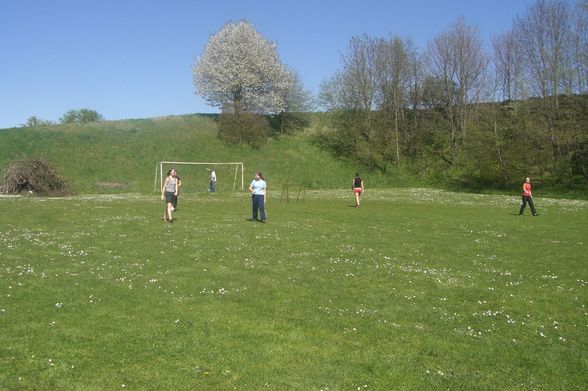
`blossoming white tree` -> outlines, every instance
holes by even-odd
[[[294,81],[293,73],[279,60],[276,44],[268,41],[247,21],[240,21],[236,23],[228,23],[217,33],[211,36],[203,54],[197,58],[193,67],[193,81],[197,94],[203,97],[209,104],[237,114],[243,111],[262,114],[276,114],[284,111],[286,91],[292,88]]]

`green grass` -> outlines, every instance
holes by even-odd
[[[304,134],[273,139],[264,144],[256,146],[231,146],[220,141],[216,135],[216,124],[210,116],[196,115],[185,115],[153,119],[110,121],[80,125],[59,125],[31,128],[20,128],[0,130],[0,168],[7,168],[13,159],[44,159],[53,164],[76,194],[105,194],[148,193],[152,191],[156,164],[160,161],[217,162],[243,162],[245,167],[245,181],[250,182],[255,171],[260,170],[271,180],[275,190],[285,184],[303,184],[307,188],[347,188],[357,168],[354,164],[341,161],[310,143]],[[200,183],[206,185],[208,173],[202,168],[177,166],[187,187]],[[397,185],[393,175],[369,174],[360,170],[370,187],[383,187],[392,181]],[[218,187],[232,188],[235,167],[218,166],[219,179]],[[195,187],[193,191],[201,191],[202,187]]]
[[[519,199],[495,195],[470,195],[423,189],[367,190],[361,208],[354,209],[351,191],[307,191],[303,201],[280,203],[277,190],[268,201],[268,224],[250,223],[250,197],[242,193],[182,193],[174,224],[162,223],[163,205],[157,194],[80,196],[62,199],[15,197],[0,197],[0,390],[197,390],[201,389],[384,390],[392,389],[527,390],[582,390],[588,387],[587,289],[586,242],[588,235],[588,201],[536,199],[540,217],[517,216]]]

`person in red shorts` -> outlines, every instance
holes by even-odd
[[[355,207],[358,208],[360,207],[360,197],[364,190],[364,183],[358,173],[355,173],[355,177],[352,181],[352,189],[355,196]]]
[[[537,216],[538,214],[534,206],[532,194],[532,187],[530,182],[530,178],[526,177],[524,184],[523,182],[522,204],[520,208],[519,215],[522,215],[526,207],[527,203],[528,203],[531,210],[533,216]]]

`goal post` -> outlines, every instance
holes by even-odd
[[[283,202],[285,200],[286,203],[289,203],[290,199],[289,189],[291,186],[293,191],[297,191],[296,201],[299,201],[305,195],[305,191],[304,187],[302,183],[292,184],[285,183],[282,187],[282,193],[280,198],[280,202]]]
[[[222,166],[235,166],[233,181],[233,191],[235,191],[239,180],[239,170],[240,172],[241,191],[244,189],[244,166],[242,162],[190,162],[168,161],[161,161],[156,164],[153,190],[157,191],[157,183],[159,178],[159,190],[163,185],[163,176],[167,173],[164,173],[164,166],[173,167],[179,170],[179,166],[204,166],[208,169],[212,167],[216,170]],[[182,177],[181,172],[180,173],[180,177]]]

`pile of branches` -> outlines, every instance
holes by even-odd
[[[63,196],[70,193],[64,179],[59,175],[54,167],[45,161],[39,160],[19,160],[11,162],[9,167],[5,171],[4,179],[1,190],[4,193],[21,193],[36,194],[54,196]]]

